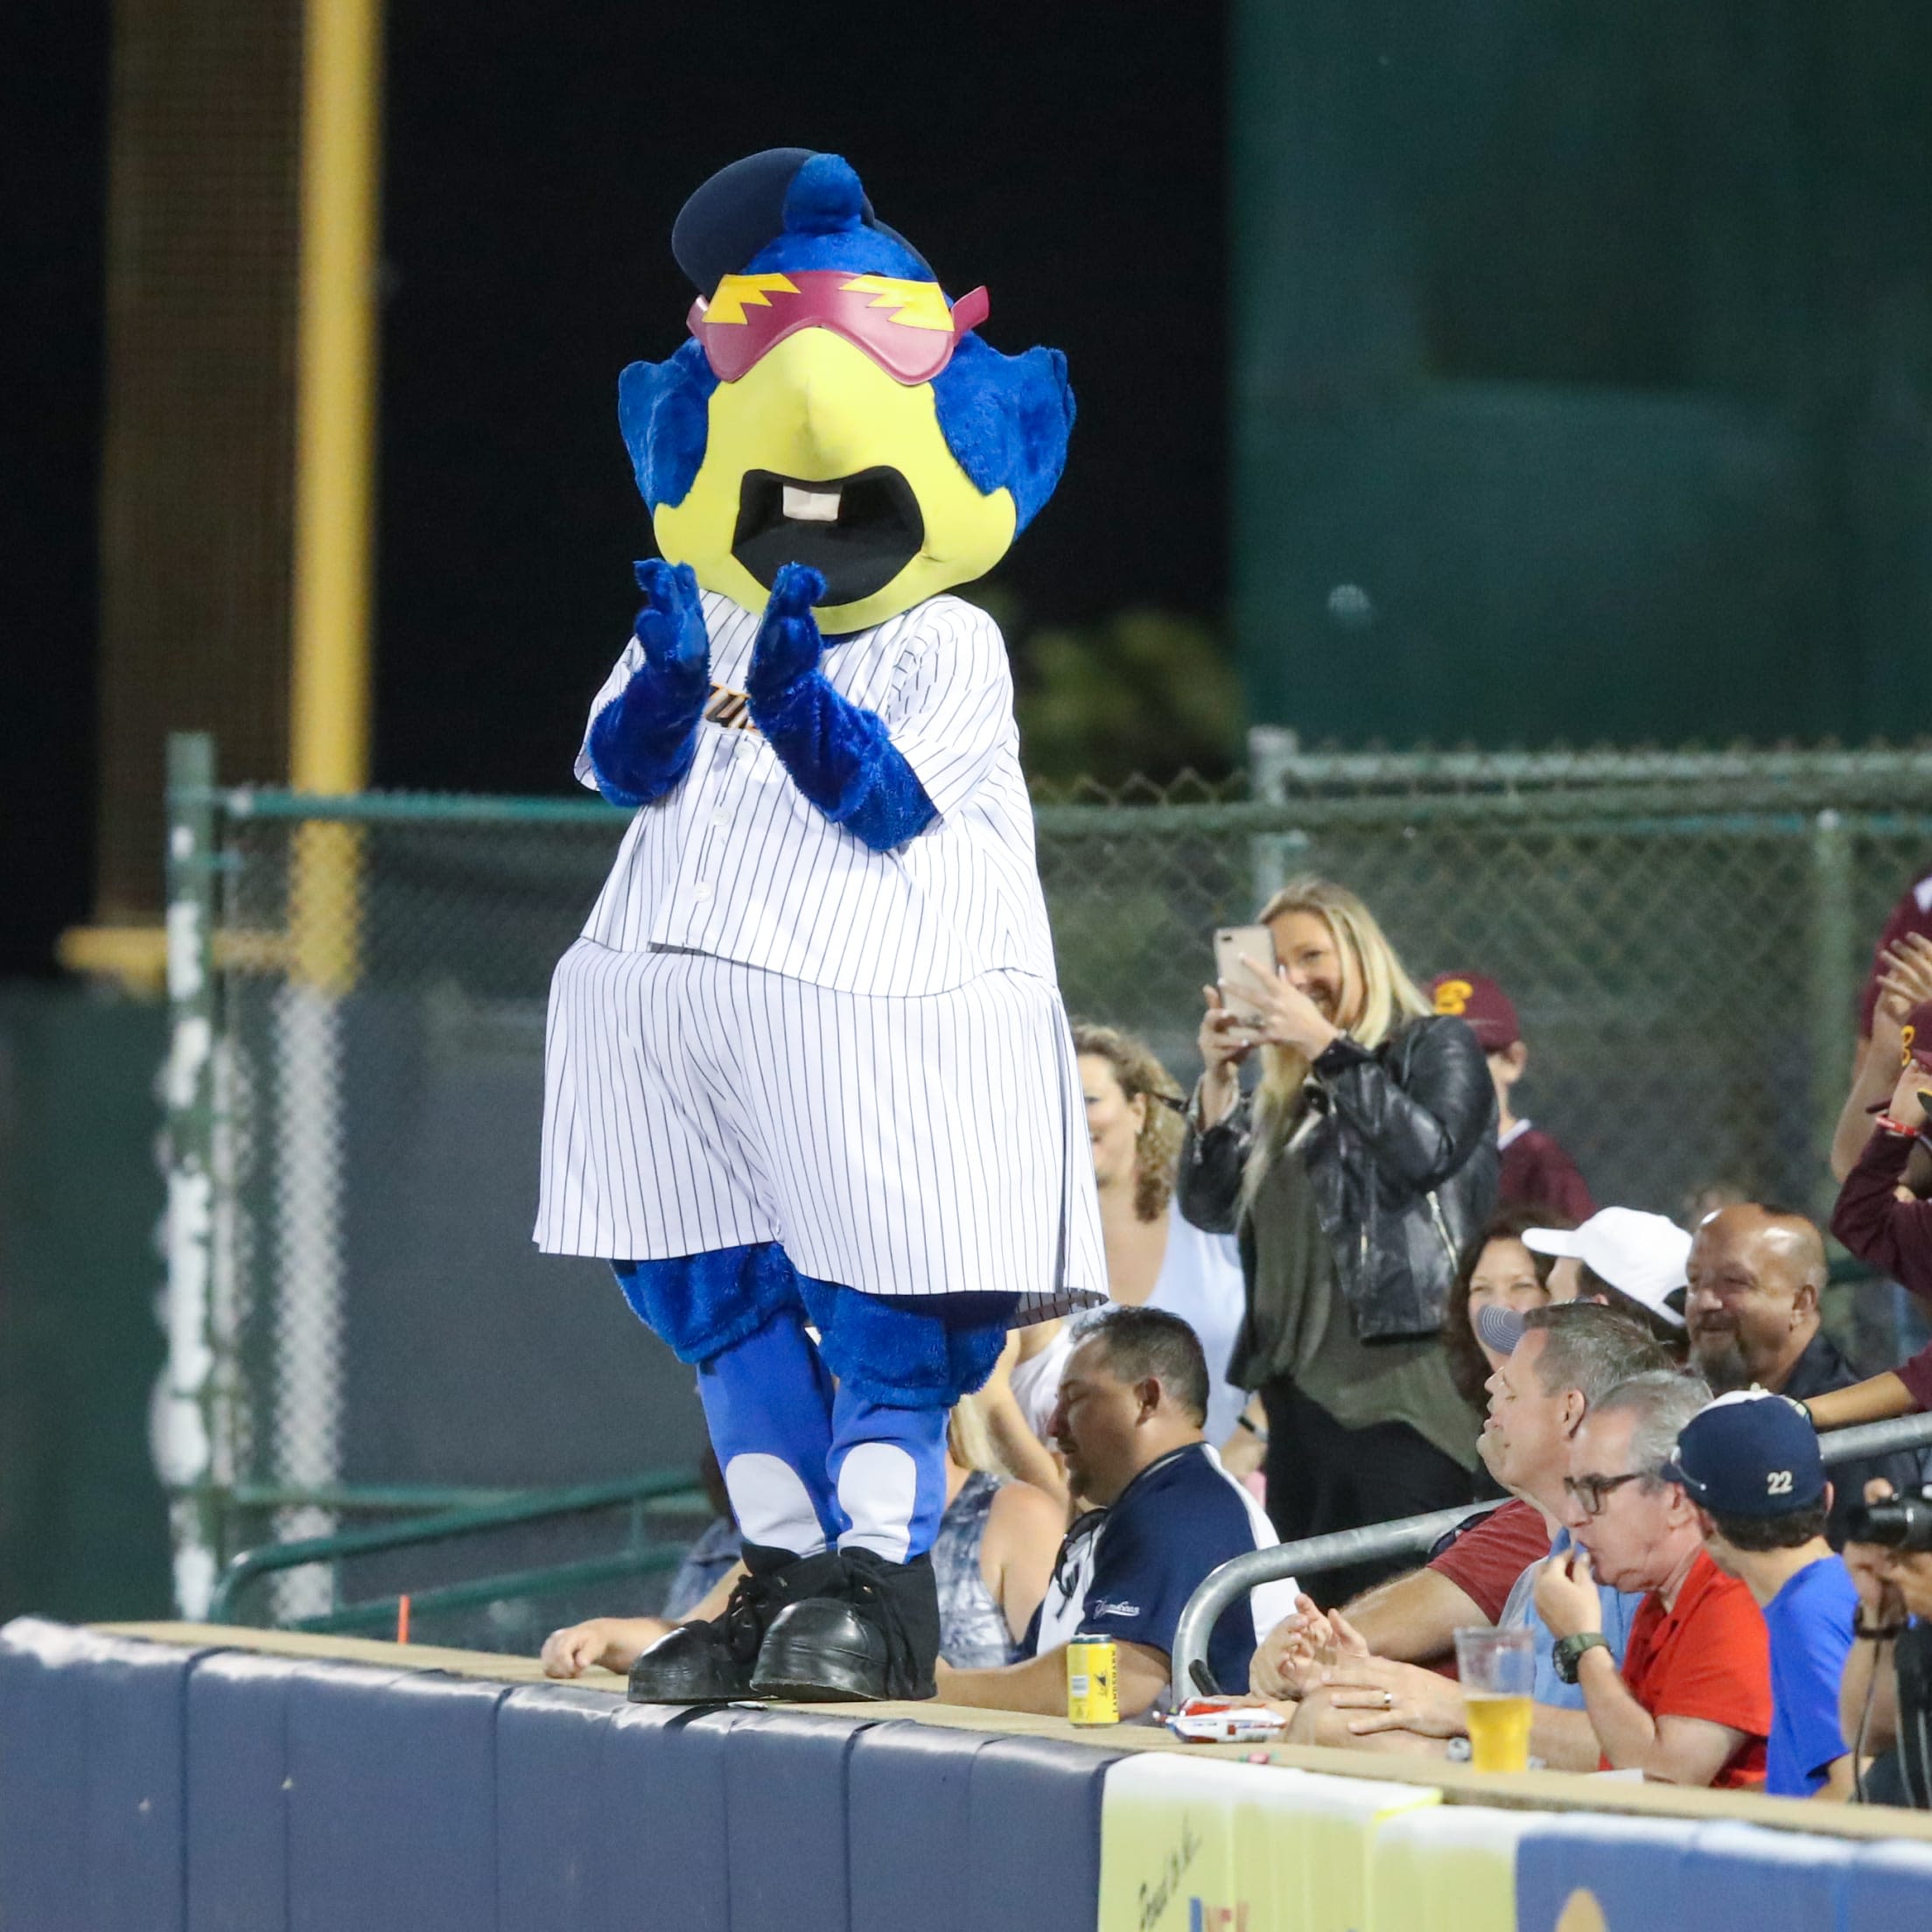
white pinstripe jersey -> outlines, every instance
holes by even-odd
[[[924,831],[895,850],[878,853],[827,819],[802,794],[739,707],[716,698],[700,724],[693,764],[678,786],[636,813],[582,936],[620,952],[660,946],[689,948],[842,990],[911,998],[949,990],[989,970],[1008,970],[1054,980],[1051,937],[1036,869],[1031,806],[1019,766],[1010,668],[999,629],[982,610],[942,595],[869,630],[828,645],[820,667],[831,685],[853,704],[878,713],[939,815]],[[742,693],[761,615],[709,591],[701,595],[711,648],[710,681],[723,693]],[[620,694],[643,658],[634,637],[594,701],[591,720]],[[575,772],[593,790],[587,733]]]

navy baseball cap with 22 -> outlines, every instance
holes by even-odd
[[[1807,1410],[1793,1399],[1757,1388],[1721,1396],[1695,1415],[1681,1433],[1674,1453],[1660,1472],[1664,1480],[1681,1485],[1692,1501],[1716,1516],[1747,1518],[1775,1517],[1817,1508],[1824,1502],[1825,1477],[1816,1431]]]

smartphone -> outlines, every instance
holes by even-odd
[[[1278,969],[1272,934],[1265,925],[1256,925],[1217,928],[1213,935],[1217,981],[1225,1008],[1249,1025],[1257,1024],[1263,1016],[1253,1000],[1244,990],[1249,984],[1248,976],[1236,970],[1236,962],[1247,958],[1264,974],[1271,976]]]

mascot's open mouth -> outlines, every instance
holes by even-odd
[[[760,584],[769,591],[780,569],[788,562],[808,565],[820,571],[827,584],[824,608],[856,602],[882,590],[917,555],[923,542],[924,525],[915,493],[898,469],[880,466],[841,479],[803,480],[756,469],[745,472],[732,552]]]

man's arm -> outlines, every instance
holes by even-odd
[[[1654,1718],[1631,1696],[1610,1653],[1600,1646],[1586,1651],[1578,1667],[1578,1683],[1585,1691],[1586,1713],[1606,1760],[1616,1769],[1639,1768],[1648,1780],[1685,1785],[1710,1786],[1747,1737],[1746,1732],[1711,1720],[1672,1715]]]
[[[1896,1054],[1874,1052],[1871,1040],[1858,1042],[1855,1058],[1853,1078],[1835,1129],[1830,1152],[1830,1165],[1833,1179],[1843,1183],[1864,1151],[1872,1130],[1873,1106],[1887,1098],[1896,1072]]]
[[[1538,1704],[1534,1704],[1530,1752],[1548,1768],[1575,1772],[1594,1772],[1599,1767],[1601,1747],[1587,1710]]]
[[[1894,914],[1878,944],[1868,995],[1872,1023],[1856,1049],[1852,1083],[1835,1130],[1829,1158],[1834,1180],[1844,1182],[1866,1146],[1874,1108],[1886,1098],[1897,1077],[1902,1049],[1902,1022],[1913,1005],[1932,995],[1932,944],[1908,926],[1914,907],[1909,895]]]
[[[1932,1203],[1898,1200],[1894,1196],[1914,1144],[1913,1137],[1873,1125],[1866,1144],[1843,1184],[1831,1219],[1831,1232],[1855,1256],[1920,1295],[1932,1291]]]
[[[1431,1670],[1376,1658],[1345,1657],[1325,1668],[1319,1673],[1319,1699],[1324,1710],[1334,1714],[1334,1722],[1320,1726],[1313,1741],[1375,1748],[1375,1740],[1392,1732],[1442,1740],[1467,1733],[1464,1703],[1459,1685]],[[1600,1754],[1596,1734],[1586,1712],[1538,1704],[1535,1706],[1530,1752],[1551,1769],[1594,1771]]]
[[[942,1661],[935,1669],[939,1701],[958,1705],[1065,1717],[1068,1707],[1065,1643],[1037,1656],[1005,1666],[973,1670],[955,1669]],[[1137,1719],[1151,1710],[1167,1685],[1172,1664],[1166,1653],[1138,1643],[1117,1640],[1116,1700],[1123,1720]]]
[[[1919,1405],[1905,1382],[1894,1371],[1886,1371],[1866,1380],[1804,1399],[1803,1405],[1811,1416],[1816,1429],[1824,1432],[1914,1413]]]
[[[1437,1569],[1425,1567],[1383,1583],[1362,1594],[1347,1606],[1346,1616],[1376,1656],[1400,1662],[1426,1663],[1452,1653],[1456,1628],[1488,1624],[1491,1620],[1463,1589]]]
[[[1852,1802],[1856,1796],[1852,1756],[1848,1753],[1836,1759],[1825,1768],[1824,1783],[1810,1795],[1812,1802],[1842,1803]]]
[[[1411,1713],[1399,1689],[1394,1710],[1362,1709],[1362,1698],[1340,1684],[1320,1687],[1298,1704],[1276,1706],[1292,1718],[1284,1741],[1405,1754],[1445,1755],[1449,1737],[1466,1733],[1460,1694],[1449,1680],[1434,1677],[1440,1689],[1426,1700],[1437,1706],[1438,1715],[1404,1721]],[[1586,1712],[1538,1704],[1534,1706],[1530,1753],[1547,1768],[1575,1772],[1596,1771],[1602,1753]],[[1443,1721],[1444,1697],[1453,1700],[1457,1716],[1452,1722]],[[1414,1667],[1384,1666],[1392,1672]]]
[[[1854,1755],[1861,1754],[1866,1763],[1893,1747],[1897,1739],[1896,1679],[1892,1642],[1856,1636],[1850,1652],[1841,1688],[1839,1706],[1842,1733],[1850,1743]]]

